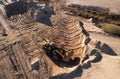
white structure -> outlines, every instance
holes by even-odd
[[[1,11],[3,15],[6,15],[5,9],[5,5],[0,4],[0,11]]]
[[[18,1],[20,0],[6,0],[10,3],[13,3]]]
[[[1,3],[1,1],[6,5],[7,5],[11,3],[14,3],[20,1],[27,1],[25,2],[29,1],[33,1],[31,0],[0,0]]]

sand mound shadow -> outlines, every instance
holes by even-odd
[[[117,56],[116,52],[108,45],[106,43],[103,43],[103,44],[99,41],[97,43],[95,48],[99,49],[102,53],[108,54],[108,55],[111,55],[111,56]],[[102,45],[101,45],[102,44]]]
[[[65,73],[54,76],[53,76],[48,79],[75,79],[77,77],[83,76],[82,75],[84,69],[88,69],[91,68],[91,63],[96,63],[101,61],[102,60],[102,56],[101,53],[97,52],[97,50],[94,50],[90,53],[92,53],[91,56],[93,55],[97,56],[93,59],[92,60],[88,60],[89,58],[87,60],[89,61],[85,63],[84,62],[82,66],[78,66],[75,70],[69,73]]]
[[[101,46],[101,51],[105,53],[106,54],[114,56],[118,56],[117,55],[111,47],[104,43],[102,47]]]

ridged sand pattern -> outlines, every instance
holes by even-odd
[[[84,50],[85,46],[83,40],[84,42],[84,37],[86,36],[82,33],[82,29],[79,24],[79,21],[78,20],[74,18],[74,19],[71,17],[67,17],[67,16],[63,18],[62,17],[61,21],[60,21],[58,26],[54,27],[54,28],[51,33],[52,33],[53,37],[53,40],[52,41],[58,45],[60,47],[67,51],[68,50],[72,50],[73,52],[72,58],[77,57],[75,56],[82,58],[83,56],[83,54],[85,54]]]

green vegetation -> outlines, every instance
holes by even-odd
[[[106,32],[112,34],[119,36],[120,36],[120,27],[114,24],[104,24],[101,26],[101,30],[102,29]]]

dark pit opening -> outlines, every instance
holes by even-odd
[[[52,44],[54,45],[47,44],[45,45],[43,45],[43,49],[48,57],[58,66],[63,67],[72,67],[78,65],[80,61],[80,58],[75,58],[74,60],[70,59],[68,62],[64,62],[63,57],[65,57],[65,53],[64,49],[60,48],[59,49],[56,45]]]
[[[27,2],[19,1],[18,2],[12,3],[5,6],[6,14],[9,19],[11,16],[12,16],[25,13],[26,11],[27,13],[28,7],[28,3]]]
[[[3,29],[2,34],[2,36],[8,36],[8,34],[7,34],[5,29]]]

